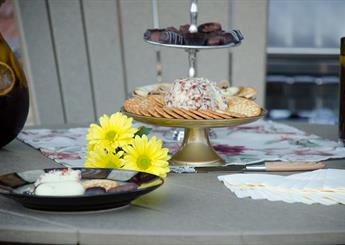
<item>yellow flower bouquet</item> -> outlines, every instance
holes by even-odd
[[[102,168],[116,168],[146,172],[160,176],[165,177],[170,170],[168,166],[168,160],[170,159],[167,148],[162,148],[162,141],[157,139],[154,135],[150,140],[146,135],[152,130],[146,127],[132,128],[132,118],[129,118],[118,111],[110,116],[104,114],[99,120],[100,125],[95,124],[91,124],[86,137],[88,145],[87,146],[87,154],[85,164],[86,167]]]

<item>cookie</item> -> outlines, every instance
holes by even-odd
[[[232,113],[237,113],[245,115],[246,117],[250,117],[257,116],[261,114],[261,107],[257,105],[254,101],[245,98],[234,96],[232,97],[228,97],[228,107],[226,111]]]
[[[254,98],[256,95],[256,90],[254,88],[248,87],[240,87],[239,91],[236,95],[236,96],[243,97],[248,99],[250,98]]]
[[[112,188],[114,188],[118,186],[119,185],[116,181],[105,179],[94,179],[90,180],[87,180],[82,182],[82,187],[83,185],[84,189],[87,189],[99,187],[103,188],[107,191]]]

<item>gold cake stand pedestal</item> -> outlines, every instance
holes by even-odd
[[[217,166],[224,165],[225,161],[216,153],[209,140],[209,128],[235,126],[250,123],[264,117],[266,111],[262,111],[261,115],[254,117],[225,119],[203,120],[175,119],[158,118],[154,117],[143,116],[127,112],[122,108],[122,112],[126,115],[133,118],[137,121],[158,126],[175,127],[184,128],[184,138],[182,144],[177,152],[172,157],[170,161],[172,165],[179,166],[191,166],[195,167],[200,166]]]

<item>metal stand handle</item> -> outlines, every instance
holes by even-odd
[[[190,16],[191,24],[189,28],[189,32],[192,33],[196,33],[198,31],[197,28],[197,19],[198,13],[197,0],[192,0],[191,3],[190,12]]]
[[[197,76],[197,72],[196,68],[197,62],[197,54],[198,50],[196,49],[188,49],[186,50],[188,53],[189,68],[188,75],[191,79],[192,78]]]
[[[188,75],[191,78],[196,77],[197,75],[196,67],[197,63],[197,54],[198,50],[196,49],[186,49],[186,50],[188,53],[189,68]],[[193,0],[191,1],[190,12],[190,19],[191,23],[189,28],[189,32],[191,33],[195,33],[198,31],[197,28],[197,19],[198,13],[197,0]]]

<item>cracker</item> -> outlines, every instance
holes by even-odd
[[[170,108],[172,111],[186,119],[192,119],[194,118],[183,111],[179,108]]]
[[[252,117],[257,116],[261,114],[261,107],[257,105],[254,101],[247,99],[235,96],[232,97],[228,99],[228,105],[227,112],[232,113],[237,113],[245,115],[247,117]]]
[[[150,118],[151,115],[148,111],[148,109],[140,108],[139,107],[139,111],[140,115],[149,116]]]
[[[148,98],[152,101],[158,105],[163,106],[165,105],[164,98],[160,95],[149,95]]]
[[[223,111],[217,110],[216,112],[220,114],[224,114],[224,115],[229,117],[227,118],[241,118],[246,117],[244,114],[232,112]]]
[[[151,113],[149,113],[149,110],[157,106],[163,107],[162,106],[160,101],[160,103],[156,102],[158,101],[158,97],[157,99],[153,98],[156,96],[149,96],[145,97],[137,96],[135,97],[133,97],[125,101],[124,106],[125,110],[132,113],[139,114],[137,115],[151,116]]]
[[[211,112],[213,111],[207,110],[199,110],[199,112],[201,112],[205,114],[213,119],[223,119],[223,118],[213,113]]]
[[[178,119],[183,119],[183,117],[173,111],[171,108],[163,107],[162,109],[168,114],[172,116],[173,118]]]
[[[154,108],[157,113],[163,118],[173,118],[172,116],[166,113],[163,109],[164,108],[158,107],[156,107]]]
[[[138,107],[139,103],[140,103],[136,97],[132,97],[134,98],[131,98],[125,101],[124,106],[125,110],[132,113],[138,114]]]
[[[248,99],[253,98],[255,97],[257,92],[256,91],[254,88],[248,87],[240,87],[240,89],[239,91],[236,95],[236,96],[243,97]]]
[[[157,112],[155,109],[156,108],[150,108],[148,111],[149,114],[154,117],[160,117],[162,116],[158,113]]]
[[[191,111],[183,108],[179,108],[179,110],[180,110],[186,114],[187,115],[191,117],[193,118],[191,119],[202,120],[203,120],[203,118],[195,114]]]
[[[202,112],[198,110],[189,110],[191,111],[195,114],[203,118],[204,119],[213,119],[213,118]]]
[[[218,119],[228,119],[233,117],[228,115],[227,114],[221,113],[215,111],[209,110],[207,110],[208,112],[218,117]]]
[[[225,113],[221,113],[216,111],[209,111],[212,112],[214,114],[215,114],[220,117],[224,119],[234,118],[234,117],[229,115]]]

